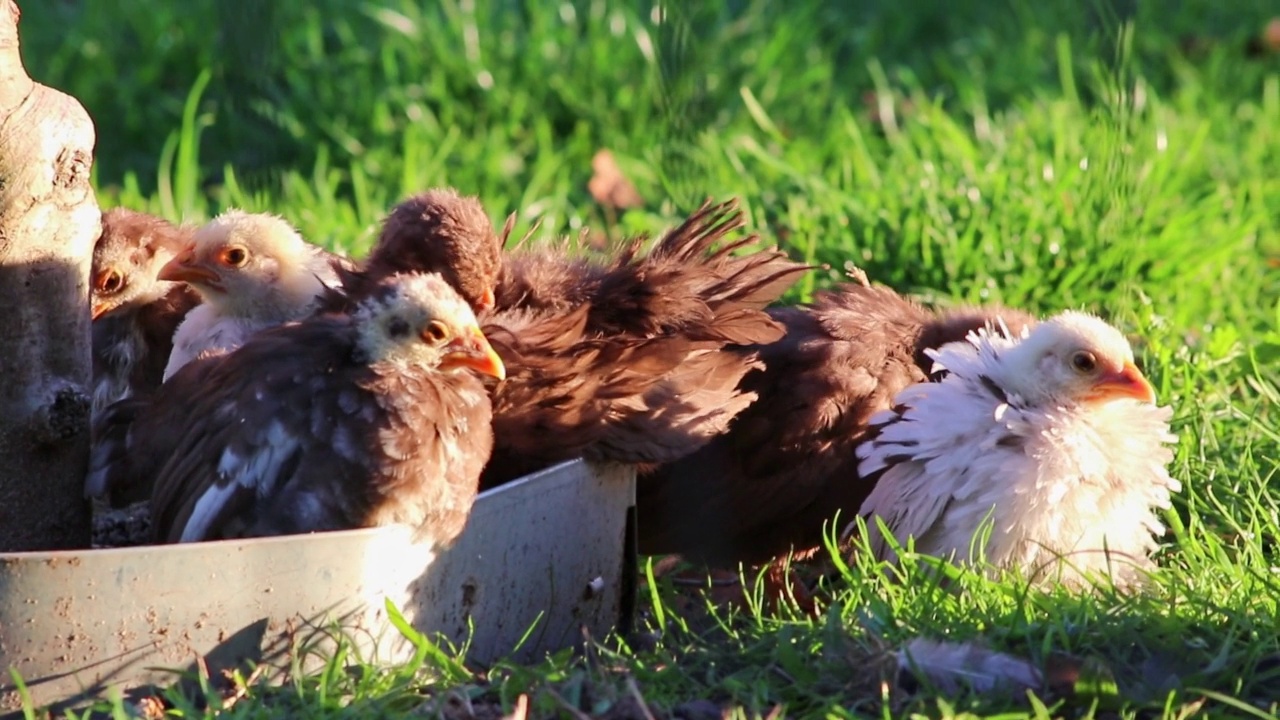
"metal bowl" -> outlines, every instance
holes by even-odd
[[[629,621],[634,597],[634,469],[571,461],[479,495],[465,532],[446,550],[412,542],[408,528],[395,527],[246,540],[94,550],[0,554],[0,667],[18,671],[36,706],[69,707],[104,695],[113,685],[123,691],[176,681],[174,672],[194,667],[198,657],[212,672],[248,661],[287,668],[289,650],[309,635],[322,636],[337,625],[373,659],[392,661],[410,656],[413,648],[389,622],[384,602],[389,598],[418,631],[469,644],[467,660],[485,663],[504,657],[525,661],[581,641],[584,630],[596,638]],[[7,672],[0,680],[0,713],[19,709],[23,700]]]

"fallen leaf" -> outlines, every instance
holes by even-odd
[[[237,672],[229,669],[223,669],[222,674],[225,682],[229,687],[224,691],[222,701],[222,710],[229,710],[239,701],[247,697],[249,690],[262,676],[267,667],[266,665],[259,665],[252,670],[248,677],[241,680]]]
[[[588,189],[593,198],[600,204],[609,208],[620,209],[636,208],[643,205],[643,199],[634,185],[621,171],[611,151],[603,149],[597,152],[592,160],[593,175],[588,183]]]
[[[514,707],[512,713],[503,717],[503,720],[527,720],[529,700],[527,695],[523,693],[518,696]]]
[[[153,695],[149,695],[138,700],[136,704],[136,708],[140,717],[146,720],[159,720],[165,717],[166,713],[165,703],[159,698]]]
[[[1270,20],[1264,28],[1262,35],[1264,46],[1271,52],[1280,52],[1280,17],[1275,17]]]
[[[1274,17],[1267,22],[1259,33],[1249,38],[1245,48],[1246,57],[1255,58],[1280,53],[1280,17]]]

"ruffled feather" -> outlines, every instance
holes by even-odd
[[[1168,507],[1181,486],[1167,471],[1176,437],[1169,431],[1170,408],[1122,398],[1101,404],[1035,407],[991,380],[1001,374],[1001,357],[1027,335],[981,330],[967,339],[930,352],[936,369],[948,371],[942,381],[911,386],[895,397],[897,408],[873,417],[874,436],[857,450],[862,480],[878,476],[875,488],[860,509],[863,515],[881,517],[902,546],[913,537],[916,551],[971,562],[970,545],[984,522],[990,525],[986,546],[980,550],[993,566],[1018,569],[1030,575],[1079,584],[1092,574],[1109,572],[1120,583],[1136,580],[1165,529],[1155,512]],[[877,556],[888,559],[895,555],[873,521],[868,523]]]

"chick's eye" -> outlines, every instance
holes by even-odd
[[[1072,355],[1071,362],[1073,368],[1078,372],[1084,374],[1091,373],[1097,368],[1097,359],[1093,353],[1086,351],[1078,351]]]
[[[449,331],[447,326],[443,323],[439,321],[432,321],[423,331],[422,335],[423,339],[432,342],[441,342],[445,340],[449,337]]]
[[[247,260],[247,253],[245,249],[240,247],[230,247],[223,251],[222,258],[223,263],[232,267],[238,267],[244,264]]]
[[[108,294],[116,292],[121,289],[123,282],[122,275],[117,271],[113,269],[99,273],[97,284],[99,292]]]

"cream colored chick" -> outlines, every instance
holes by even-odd
[[[916,551],[966,562],[980,557],[994,566],[1020,571],[1039,582],[1085,585],[1088,577],[1108,576],[1121,585],[1140,579],[1164,529],[1158,514],[1181,487],[1165,468],[1172,459],[1171,408],[1156,406],[1154,390],[1135,365],[1132,350],[1122,334],[1096,316],[1065,311],[1018,337],[986,329],[930,353],[938,368],[948,372],[943,381],[915,384],[896,395],[894,408],[872,418],[869,439],[858,448],[860,481],[877,483],[863,505],[877,556],[891,559],[895,553],[877,530],[875,519],[883,520],[902,546],[912,537]]]
[[[197,230],[188,249],[169,262],[158,275],[161,280],[186,282],[205,300],[189,313],[174,335],[174,346],[164,373],[165,380],[194,358],[233,351],[258,330],[304,318],[312,312],[322,291],[339,283],[332,263],[344,260],[306,242],[285,220],[272,215],[228,210]]]

